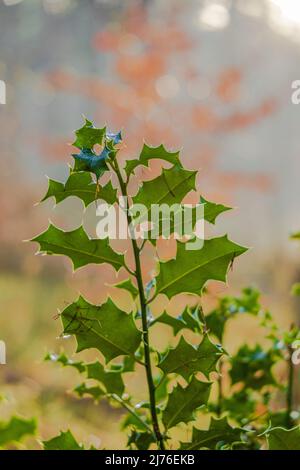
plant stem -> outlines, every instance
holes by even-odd
[[[218,387],[218,394],[217,413],[218,417],[220,417],[222,413],[222,408],[223,394],[222,367],[222,357],[219,362],[219,368]]]
[[[149,333],[148,328],[146,300],[144,290],[140,259],[140,252],[135,237],[131,235],[131,239],[135,262],[135,276],[137,281],[141,308],[142,324],[142,328],[143,330],[142,335],[144,350],[146,375],[147,379],[151,416],[153,429],[157,442],[157,444],[160,450],[164,450],[165,446],[163,437],[161,433],[158,421],[156,406],[155,389],[152,372],[151,359],[149,341]],[[122,177],[117,161],[116,160],[111,164],[116,173],[120,186],[121,192],[123,197],[128,198],[126,185]],[[126,213],[129,228],[133,222],[131,216],[127,209]]]
[[[292,360],[292,356],[293,350],[290,345],[288,348],[289,353],[288,362],[288,380],[286,396],[286,425],[288,429],[292,428],[293,426],[292,417],[291,419],[291,414],[293,410],[293,400],[294,378],[294,365]]]

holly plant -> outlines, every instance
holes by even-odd
[[[180,205],[188,194],[196,190],[197,171],[188,170],[183,165],[178,152],[170,152],[162,145],[155,147],[144,145],[138,158],[128,160],[122,165],[121,151],[124,144],[121,133],[108,132],[107,127],[97,128],[87,119],[82,128],[76,131],[74,162],[65,183],[50,179],[47,193],[43,200],[53,197],[57,204],[72,196],[82,199],[84,207],[94,203],[97,209],[106,203],[119,209],[125,218],[129,245],[125,252],[116,249],[112,240],[107,237],[90,238],[82,226],[67,232],[51,224],[47,230],[34,238],[43,254],[67,256],[72,262],[75,270],[94,264],[109,264],[114,268],[119,280],[115,287],[121,291],[127,291],[131,299],[131,313],[125,312],[109,296],[104,304],[94,305],[81,295],[59,313],[64,334],[76,337],[77,353],[90,349],[95,353],[93,362],[70,358],[64,353],[47,355],[47,359],[75,368],[83,378],[75,390],[79,397],[90,396],[96,402],[105,399],[117,406],[124,408],[126,414],[122,426],[128,437],[128,449],[229,449],[247,445],[247,428],[239,417],[232,415],[221,403],[218,410],[211,407],[211,391],[219,377],[220,365],[226,361],[227,354],[221,345],[224,327],[228,314],[228,301],[224,299],[219,308],[225,312],[225,317],[216,312],[205,318],[201,304],[201,298],[209,281],[225,281],[235,259],[247,250],[225,236],[202,240],[200,244],[196,231],[180,238],[175,236],[176,254],[170,259],[165,259],[163,247],[168,242],[163,235],[164,218],[159,216],[155,239],[149,236],[149,228],[137,234],[141,222],[149,219],[153,205],[166,206]],[[275,356],[268,353],[262,358],[260,349],[251,350],[245,345],[232,360],[231,377],[233,383],[241,380],[245,383],[242,393],[273,383],[272,367]],[[168,301],[180,294],[186,294],[180,298],[194,300],[194,308],[186,307],[175,316],[166,310],[155,317],[152,305]],[[83,449],[69,430],[44,443],[45,449]],[[217,217],[231,208],[206,200],[202,195],[199,199],[206,223],[215,224]],[[161,160],[162,168],[159,176],[139,182],[138,189],[132,189],[142,167],[148,167],[151,160]],[[127,385],[127,375],[140,374],[142,368],[146,394],[140,401],[140,393],[131,393]],[[173,339],[161,348],[154,347],[153,338],[161,328],[168,328]],[[240,302],[230,302],[230,307],[238,311],[249,301],[252,311],[256,301],[252,293]],[[195,422],[200,415],[209,415],[209,423],[204,429]],[[267,368],[264,375],[253,380],[256,370],[260,368],[262,359]],[[149,277],[146,270],[149,257],[156,264]],[[172,234],[178,231],[174,214],[170,216]],[[273,442],[281,438],[265,428],[266,435]],[[300,433],[298,429],[293,432],[293,438]]]

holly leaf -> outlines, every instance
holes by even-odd
[[[78,394],[78,396],[82,398],[84,395],[88,395],[93,398],[94,402],[99,402],[100,398],[102,398],[105,394],[103,390],[98,386],[95,386],[87,387],[85,383],[83,383],[79,385],[73,390]]]
[[[72,433],[69,430],[65,432],[62,432],[57,436],[47,441],[43,441],[43,444],[44,450],[84,450],[83,446],[80,444],[78,444],[74,437]]]
[[[134,430],[133,430],[130,435],[127,444],[128,448],[132,445],[136,445],[134,446],[139,450],[147,450],[151,444],[156,442],[155,441],[154,436],[149,432],[141,432]]]
[[[88,303],[81,295],[78,300],[65,308],[61,314],[64,330],[64,334],[72,334],[76,336],[77,344],[77,352],[91,348],[96,348],[102,353],[107,363],[114,358],[121,355],[129,355],[133,356],[141,341],[141,333],[135,326],[132,316],[120,311],[109,297],[106,303],[99,306]]]
[[[187,307],[182,314],[176,317],[171,316],[167,312],[163,312],[163,314],[156,318],[151,322],[150,327],[157,323],[165,324],[169,326],[173,329],[174,337],[183,329],[188,329],[195,332],[201,332],[202,328],[196,315],[197,310],[193,312]]]
[[[300,425],[289,430],[279,427],[268,430],[266,434],[269,447],[269,450],[300,450]]]
[[[64,255],[69,257],[72,261],[75,270],[88,264],[102,264],[106,263],[111,264],[118,272],[123,265],[124,257],[112,250],[107,239],[90,239],[84,230],[82,226],[72,231],[66,232],[50,224],[47,230],[30,241],[38,242],[40,246],[40,253],[45,253],[49,255]]]
[[[49,198],[54,197],[57,204],[61,202],[67,198],[72,196],[77,197],[82,200],[85,206],[86,207],[93,202],[101,198],[109,204],[116,202],[116,198],[117,190],[112,187],[111,180],[103,187],[94,183],[90,173],[86,172],[76,172],[70,174],[65,184],[61,182],[49,179],[47,192],[41,202],[45,201]]]
[[[275,379],[272,373],[272,367],[276,364],[277,359],[274,355],[274,350],[264,350],[259,344],[252,348],[247,345],[243,345],[238,351],[236,355],[231,358],[231,366],[230,375],[232,384],[242,382],[245,388],[249,388],[254,390],[258,390],[267,385],[276,385]]]
[[[80,373],[85,373],[88,379],[93,379],[101,383],[104,387],[107,393],[116,394],[122,396],[124,389],[124,383],[122,377],[122,373],[125,372],[123,365],[115,369],[105,369],[101,363],[97,361],[90,363],[85,363],[81,361],[74,361],[69,358],[63,353],[59,355],[51,354],[47,354],[45,360],[62,364],[64,366],[70,366],[76,369]]]
[[[133,283],[131,279],[127,279],[113,286],[121,289],[128,291],[132,296],[134,300],[138,295],[138,290],[136,286]]]
[[[156,295],[161,294],[165,294],[170,299],[175,295],[181,293],[194,293],[200,295],[203,287],[208,280],[216,280],[225,282],[227,273],[230,266],[235,258],[245,252],[247,249],[228,240],[227,236],[205,240],[202,250],[187,250],[185,243],[177,242],[177,253],[176,258],[169,261],[160,263],[160,271],[156,281]]]
[[[114,154],[114,151],[106,146],[105,146],[101,153],[99,154],[94,153],[92,150],[86,149],[82,149],[79,154],[72,154],[73,158],[74,158],[75,162],[74,172],[81,171],[85,171],[90,172],[95,174],[98,179],[104,174],[104,172],[109,170],[107,163],[108,158]]]
[[[147,167],[150,160],[157,159],[163,160],[168,162],[172,164],[172,165],[181,166],[181,163],[179,157],[179,151],[173,152],[168,152],[162,144],[157,147],[152,147],[144,144],[143,148],[138,159],[129,160],[126,162],[125,171],[128,178],[132,174],[137,167],[141,165]]]
[[[194,377],[188,386],[184,388],[179,384],[174,388],[169,396],[166,407],[163,411],[162,418],[163,423],[166,429],[169,429],[181,422],[187,423],[194,420],[194,411],[202,407],[206,406],[209,396],[211,387],[211,383],[201,382]]]
[[[49,361],[59,363],[63,366],[69,366],[75,368],[79,373],[83,373],[86,372],[86,365],[81,361],[74,361],[71,359],[67,357],[65,353],[62,353],[58,355],[53,353],[47,353],[44,359],[45,361]]]
[[[120,396],[124,393],[124,388],[125,390],[124,383],[122,377],[122,373],[116,370],[117,371],[110,370],[106,370],[100,362],[96,361],[97,362],[86,364],[87,371],[87,375],[89,379],[93,379],[98,381],[102,383],[105,387],[107,393],[112,394],[116,394]]]
[[[216,218],[222,213],[227,211],[232,210],[232,208],[224,205],[211,202],[207,200],[202,196],[200,198],[200,203],[205,205],[204,206],[204,217],[206,221],[210,223],[215,224]]]
[[[34,419],[29,419],[29,420],[18,417],[13,417],[7,422],[0,422],[0,446],[2,447],[7,444],[14,442],[18,442],[26,435],[34,435],[36,428],[36,423]]]
[[[187,343],[185,339],[181,337],[178,344],[174,349],[170,349],[157,366],[166,374],[175,373],[181,375],[188,382],[191,375],[198,372],[202,372],[207,378],[211,372],[216,370],[216,365],[223,352],[222,348],[212,343],[207,335],[205,335],[201,343],[196,347],[192,346],[191,344]]]
[[[82,128],[75,131],[76,139],[72,145],[80,149],[92,149],[97,144],[102,145],[103,139],[105,135],[106,131],[106,127],[102,128],[95,128],[92,122],[85,118],[85,123]]]
[[[161,175],[152,180],[144,182],[136,196],[132,198],[134,204],[141,204],[147,207],[146,215],[149,213],[153,204],[166,204],[171,205],[176,203],[180,203],[183,199],[190,191],[195,190],[195,180],[197,172],[186,170],[181,167],[176,166],[169,169],[163,169]]]
[[[240,442],[241,440],[240,435],[243,429],[237,428],[233,428],[227,423],[227,418],[224,418],[217,420],[213,418],[211,420],[210,426],[208,430],[200,430],[194,427],[193,429],[192,440],[191,442],[187,442],[181,443],[180,450],[186,450],[215,449],[218,445],[218,448],[225,445],[229,446],[236,442]]]

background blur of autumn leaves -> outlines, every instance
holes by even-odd
[[[45,173],[52,177],[64,178],[72,140],[72,130],[80,126],[82,112],[101,126],[106,122],[113,131],[124,129],[126,147],[121,150],[123,158],[138,153],[144,139],[150,145],[164,144],[169,149],[182,148],[182,158],[188,168],[201,170],[199,184],[202,193],[212,200],[239,207],[238,211],[222,216],[219,231],[230,230],[234,239],[253,248],[235,267],[230,283],[236,292],[241,285],[254,283],[264,290],[267,305],[274,308],[280,323],[287,324],[296,310],[289,296],[288,287],[296,276],[300,260],[289,247],[288,235],[300,222],[295,196],[299,196],[299,144],[294,144],[291,152],[287,135],[297,132],[295,111],[289,103],[290,83],[297,78],[293,58],[298,58],[298,45],[270,30],[262,18],[246,15],[231,2],[189,1],[78,1],[56,0],[12,2],[0,2],[0,78],[7,82],[7,105],[0,107],[1,172],[0,197],[0,299],[1,303],[0,338],[6,340],[8,348],[8,365],[0,370],[1,391],[4,397],[0,412],[7,417],[14,411],[39,417],[44,437],[55,433],[66,422],[73,423],[72,429],[83,438],[95,433],[114,447],[120,438],[115,420],[108,426],[105,417],[113,412],[103,405],[101,416],[95,416],[89,403],[73,406],[73,397],[62,392],[76,376],[72,371],[63,371],[37,362],[47,350],[61,347],[54,338],[60,331],[59,324],[52,322],[56,306],[72,300],[80,288],[93,301],[102,301],[106,294],[103,281],[114,283],[114,273],[101,268],[71,276],[69,263],[57,258],[43,260],[33,256],[33,247],[22,244],[20,240],[28,238],[45,228],[48,208],[54,205],[32,207],[46,188]],[[201,10],[211,3],[226,5],[232,21],[220,28],[204,28],[199,19]],[[51,218],[64,228],[80,224],[81,208],[78,201],[68,201],[63,208],[57,208]],[[241,327],[238,334],[247,338],[256,332],[249,324],[246,331]],[[214,285],[209,302],[213,303],[215,294],[225,292],[225,287]],[[147,177],[149,171],[145,170],[138,177]],[[152,164],[151,171],[157,171],[158,165]]]

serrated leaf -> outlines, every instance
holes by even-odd
[[[185,244],[181,242],[177,242],[177,254],[176,258],[166,262],[160,263],[160,271],[156,281],[156,294],[165,294],[169,299],[175,295],[183,292],[190,293],[200,294],[203,287],[208,280],[217,280],[225,282],[227,273],[230,266],[234,259],[244,253],[247,249],[228,240],[227,236],[205,240],[202,250],[187,250]]]
[[[113,286],[123,290],[129,291],[132,296],[134,300],[138,295],[138,293],[139,293],[137,288],[133,283],[131,279],[127,279]]]
[[[242,382],[245,388],[249,388],[254,390],[258,390],[267,385],[276,385],[276,382],[272,372],[272,367],[276,364],[277,359],[274,355],[274,350],[264,350],[259,344],[254,347],[250,347],[247,345],[243,345],[238,351],[236,355],[231,358],[231,369],[229,373],[231,378],[232,384]]]
[[[72,334],[76,336],[78,352],[90,348],[97,348],[103,355],[107,362],[120,355],[133,355],[140,344],[141,340],[141,333],[135,326],[132,316],[125,313],[119,310],[109,297],[106,303],[99,306],[92,305],[80,296],[78,300],[67,307],[61,314],[65,334]]]
[[[274,428],[267,431],[267,438],[269,446],[269,450],[300,450],[300,425],[289,430],[280,427]]]
[[[179,152],[168,152],[162,144],[157,147],[152,147],[144,144],[143,148],[139,157],[139,159],[129,160],[126,163],[125,170],[128,177],[132,174],[137,167],[141,165],[147,167],[150,160],[157,159],[165,160],[173,165],[181,166],[179,158]]]
[[[43,202],[49,198],[54,197],[57,204],[61,202],[67,198],[72,196],[77,197],[82,200],[85,206],[86,207],[97,199],[102,199],[109,204],[116,202],[116,198],[117,190],[112,187],[111,180],[105,186],[101,187],[100,184],[97,189],[97,185],[94,182],[89,172],[76,172],[70,174],[65,184],[51,179],[49,179],[47,192],[45,196],[42,200]]]
[[[97,362],[87,364],[87,375],[89,379],[93,379],[98,381],[102,383],[105,387],[107,393],[116,394],[120,396],[124,393],[124,389],[125,389],[123,380],[121,372],[117,371],[110,371],[106,370],[100,362],[96,361]]]
[[[202,204],[204,204],[204,217],[206,221],[210,223],[215,224],[216,218],[221,214],[232,209],[231,207],[225,206],[222,204],[215,203],[207,200],[202,196],[201,195],[200,202]]]
[[[59,354],[59,355],[51,353],[48,353],[45,357],[44,361],[49,361],[59,363],[64,366],[69,366],[74,368],[80,373],[84,373],[86,370],[86,365],[81,361],[74,361],[66,356],[64,353]]]
[[[124,257],[112,250],[107,239],[90,239],[84,230],[82,226],[72,231],[66,232],[50,224],[47,230],[30,241],[38,242],[40,245],[40,252],[49,254],[50,255],[64,255],[69,257],[72,261],[75,270],[88,264],[102,264],[106,263],[110,264],[118,271],[123,265]]]
[[[169,169],[163,169],[161,175],[152,180],[144,182],[136,196],[132,198],[134,204],[144,204],[147,208],[147,214],[148,214],[153,204],[166,204],[171,205],[176,203],[180,203],[183,199],[190,191],[195,190],[195,180],[197,172],[183,169],[184,168],[175,166]]]
[[[107,171],[109,170],[107,163],[108,158],[114,154],[114,153],[109,147],[105,147],[100,154],[95,154],[92,150],[86,149],[82,149],[79,154],[72,154],[75,161],[74,171],[85,171],[90,172],[95,174],[98,179]]]
[[[132,445],[132,444],[135,445],[138,450],[148,450],[150,445],[155,442],[155,440],[153,436],[154,435],[149,432],[141,432],[134,430],[130,434],[127,444],[128,447]]]
[[[194,411],[206,405],[209,397],[211,387],[211,383],[201,382],[194,377],[193,377],[192,381],[184,388],[179,384],[174,388],[169,396],[166,407],[163,411],[162,418],[163,423],[166,429],[169,429],[181,422],[188,423],[194,419]]]
[[[222,348],[217,346],[210,341],[208,335],[205,335],[201,343],[196,347],[192,346],[191,344],[187,343],[185,339],[181,336],[179,343],[174,349],[170,349],[167,354],[163,357],[158,366],[165,374],[175,373],[181,375],[187,382],[191,375],[198,372],[202,372],[207,377],[209,377],[210,372],[216,370],[216,365],[223,352]]]
[[[201,325],[195,315],[191,312],[189,308],[186,308],[180,316],[174,317],[165,312],[151,322],[150,326],[155,325],[153,324],[159,323],[167,325],[171,327],[175,336],[183,329],[188,329],[192,331],[196,331],[201,332]]]
[[[236,297],[230,296],[226,296],[220,299],[219,304],[216,308],[205,317],[206,325],[210,332],[212,333],[222,342],[225,327],[227,320],[238,314],[248,314],[256,316],[263,310],[259,301],[260,297],[259,290],[249,287],[243,289],[241,295]]]
[[[34,435],[36,428],[36,423],[34,419],[29,419],[29,420],[18,417],[13,417],[7,422],[0,422],[0,445],[1,447],[7,444],[20,441],[25,435]]]
[[[77,443],[72,433],[69,430],[65,432],[62,432],[57,436],[47,441],[43,441],[43,444],[44,450],[84,450],[83,446]]]
[[[81,373],[86,373],[87,379],[93,379],[101,383],[104,387],[107,393],[113,393],[122,396],[124,389],[124,383],[122,377],[122,373],[126,371],[124,366],[109,370],[104,368],[102,364],[98,361],[90,363],[85,363],[81,361],[74,361],[69,358],[63,353],[59,355],[51,354],[47,354],[45,359],[50,361],[59,363],[65,366],[70,366],[74,368]]]
[[[208,449],[216,449],[217,445],[232,445],[233,443],[241,441],[240,435],[243,429],[237,428],[233,428],[227,423],[227,418],[223,418],[218,420],[212,418],[211,421],[210,426],[208,430],[200,430],[196,428],[193,428],[192,441],[188,442],[181,443],[180,450],[198,450],[203,448]]]
[[[93,386],[87,387],[85,383],[81,383],[81,384],[77,386],[74,390],[79,396],[79,397],[83,397],[84,395],[88,395],[94,399],[98,403],[99,399],[105,395],[104,391],[99,387],[97,386]]]
[[[105,135],[106,131],[106,127],[102,128],[95,128],[92,122],[85,118],[85,123],[82,128],[75,131],[76,139],[72,145],[80,149],[92,149],[97,144],[102,145],[103,139]]]

